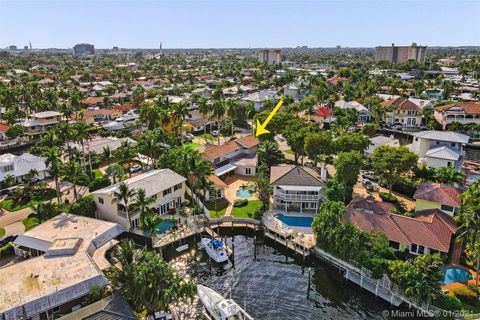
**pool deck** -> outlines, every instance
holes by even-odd
[[[225,182],[227,184],[227,188],[225,190],[225,198],[229,203],[224,216],[231,216],[235,199],[237,199],[237,192],[242,186],[254,181],[254,177],[241,176],[237,175],[234,175],[226,177]],[[253,200],[257,199],[255,195],[249,198],[244,198],[249,200]]]

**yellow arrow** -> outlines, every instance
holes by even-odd
[[[265,128],[277,112],[280,107],[282,106],[283,102],[283,100],[280,100],[275,107],[271,112],[266,119],[263,124],[260,123],[258,119],[257,118],[256,131],[256,136],[258,136],[266,133],[270,133],[271,132],[266,129]]]

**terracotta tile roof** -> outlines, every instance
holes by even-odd
[[[338,83],[339,82],[346,81],[350,80],[348,78],[344,77],[331,77],[326,80],[327,82],[328,83],[336,86]]]
[[[133,104],[124,104],[126,105],[121,105],[113,106],[112,109],[124,112],[133,109]]]
[[[318,107],[315,111],[316,114],[325,118],[326,118],[332,114],[333,112],[333,110],[327,108],[321,107],[319,109]]]
[[[5,132],[12,127],[6,124],[0,123],[0,130],[1,132]]]
[[[397,110],[421,110],[420,106],[419,106],[408,99],[400,97],[399,98],[393,99],[388,100],[381,103],[383,107],[395,106],[396,111]]]
[[[87,97],[89,98],[82,99],[81,102],[82,104],[86,104],[89,105],[94,104],[103,103],[104,99],[104,97]]]
[[[344,221],[348,220],[364,231],[370,232],[374,230],[383,232],[389,240],[408,245],[413,243],[419,245],[425,246],[443,252],[448,252],[452,235],[456,233],[456,227],[453,219],[438,209],[429,210],[417,212],[416,217],[412,218],[401,215],[393,214],[385,211],[381,202],[362,198],[355,198],[347,207],[347,211],[342,218]]]
[[[252,148],[258,145],[260,142],[259,140],[251,135],[247,135],[236,140],[236,142],[247,148]]]
[[[232,140],[220,146],[216,145],[207,145],[202,155],[206,160],[212,161],[217,158],[228,155],[228,154],[237,151],[243,147],[249,149],[255,146],[259,143],[258,139],[257,139],[252,136],[246,136],[235,140]]]
[[[226,188],[227,186],[227,184],[225,182],[215,175],[212,175],[208,177],[208,180],[214,184],[214,185],[222,188]]]
[[[463,192],[459,189],[454,187],[448,186],[442,184],[429,182],[425,182],[419,185],[413,197],[415,199],[419,199],[451,206],[459,208],[461,204],[460,194]]]
[[[443,111],[450,111],[450,109],[455,108],[461,108],[464,113],[467,114],[471,114],[476,115],[480,114],[480,102],[460,102],[458,103],[448,104],[446,105],[435,107],[435,110],[440,112]]]

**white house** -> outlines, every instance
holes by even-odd
[[[362,104],[355,101],[346,102],[345,100],[340,100],[336,102],[335,101],[335,106],[340,108],[341,109],[353,109],[357,111],[358,113],[358,122],[362,123],[369,122],[371,119],[371,115],[367,108],[363,105]]]
[[[270,100],[271,100],[275,101],[276,97],[276,92],[273,90],[262,90],[264,91],[255,92],[248,95],[241,99],[244,101],[249,102],[253,102],[255,110],[258,112],[262,111],[264,109],[264,105],[265,101]]]
[[[480,102],[465,102],[461,103],[457,103],[451,104],[435,107],[434,115],[436,119],[442,126],[445,129],[447,125],[453,122],[457,122],[463,124],[480,124]]]
[[[407,146],[419,157],[419,162],[426,164],[428,166],[437,168],[440,167],[451,167],[460,168],[463,161],[464,153],[464,146],[469,140],[469,136],[454,132],[444,131],[423,131],[413,134],[414,138],[413,143]]]
[[[382,135],[374,137],[373,137],[368,140],[370,140],[370,144],[368,148],[365,152],[367,156],[371,156],[377,147],[385,145],[396,147],[400,146],[400,144],[399,139],[394,138],[393,135],[389,137],[381,136]]]
[[[155,201],[149,207],[160,214],[165,214],[176,210],[185,199],[185,192],[186,188],[185,184],[186,178],[176,173],[169,169],[159,169],[143,173],[124,181],[130,189],[138,190],[139,189],[144,189],[147,197],[152,197]],[[123,203],[116,203],[113,199],[113,195],[117,190],[120,182],[102,189],[92,192],[97,210],[97,214],[98,218],[118,223],[127,228],[129,224]],[[133,230],[139,227],[139,212],[130,212],[130,225]]]
[[[321,174],[312,168],[289,165],[271,166],[270,183],[273,188],[273,208],[282,210],[286,212],[317,212],[320,202],[323,198],[322,191],[325,185],[321,178]]]
[[[30,177],[41,180],[47,178],[49,175],[44,159],[40,157],[27,153],[18,156],[8,153],[0,155],[0,183],[5,179],[5,176],[10,175],[14,176],[18,183],[29,179],[28,175],[31,170],[36,170],[38,174],[36,177]]]
[[[56,126],[60,123],[62,115],[58,112],[54,111],[45,111],[43,112],[34,113],[29,116],[29,119],[22,123],[28,132],[33,133],[37,133],[44,132],[51,128]]]

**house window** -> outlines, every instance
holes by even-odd
[[[174,191],[176,191],[182,188],[182,183],[180,183],[174,186]]]
[[[169,188],[163,191],[163,196],[165,196],[171,193],[172,192],[171,188]]]
[[[397,250],[401,249],[400,248],[400,244],[397,242],[393,241],[389,241],[389,246],[394,249]]]
[[[455,147],[455,143],[452,142],[451,145],[453,147]]]
[[[251,175],[251,168],[245,168],[245,174],[247,175]]]
[[[419,254],[423,254],[425,249],[425,247],[420,245],[418,247],[418,252]]]
[[[453,206],[443,205],[441,205],[441,209],[442,211],[453,212],[454,210]]]
[[[417,245],[412,243],[410,247],[410,251],[416,253],[418,248],[418,247]]]
[[[433,249],[429,249],[429,253],[432,254],[438,253],[438,250]]]
[[[98,201],[100,204],[104,204],[104,199],[100,197],[99,196]]]
[[[440,143],[440,141],[436,141],[436,145],[439,145]]]
[[[452,162],[448,161],[447,163],[447,167],[451,167],[452,166]]]
[[[7,172],[12,171],[14,170],[14,166],[12,165],[8,165],[4,167],[3,168],[3,172]]]

